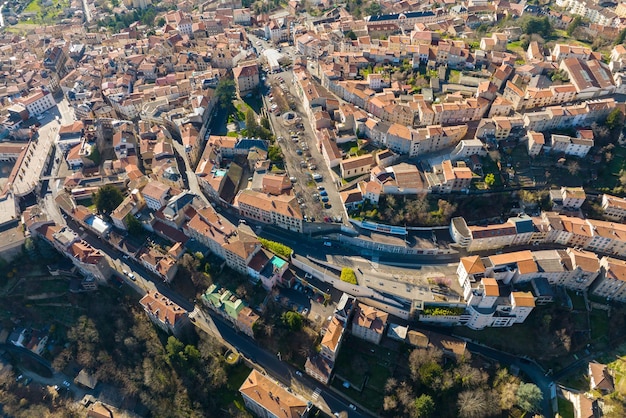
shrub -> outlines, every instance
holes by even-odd
[[[341,272],[340,279],[345,282],[352,284],[357,285],[358,283],[354,270],[346,267],[347,268],[343,268]]]
[[[440,307],[426,307],[422,310],[423,315],[439,316],[457,316],[461,315],[465,312],[464,308]]]
[[[281,243],[276,242],[261,238],[259,240],[263,247],[276,254],[284,258],[289,259],[292,253],[293,253],[293,249]]]

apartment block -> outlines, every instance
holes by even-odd
[[[188,312],[158,292],[150,290],[146,294],[139,302],[150,320],[162,329],[167,333],[171,333],[177,336],[180,336],[185,326],[189,323]]]
[[[622,222],[626,217],[626,199],[606,194],[602,194],[602,208],[604,212],[604,216],[609,219],[615,221]]]
[[[295,196],[291,195],[272,196],[262,193],[250,190],[241,190],[235,200],[235,204],[239,209],[241,216],[277,226],[284,229],[297,232],[302,232],[303,216]]]
[[[358,303],[354,311],[354,316],[352,322],[352,326],[351,330],[353,335],[359,338],[366,340],[375,344],[379,344],[385,332],[388,318],[388,314],[368,305],[362,303]]]
[[[245,407],[261,418],[306,418],[310,409],[306,401],[289,392],[265,375],[253,369],[239,389],[239,391],[244,400]]]

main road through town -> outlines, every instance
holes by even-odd
[[[350,402],[342,398],[327,388],[305,375],[299,377],[295,377],[295,369],[286,363],[278,359],[277,353],[270,353],[257,345],[252,339],[235,331],[232,327],[219,318],[215,318],[199,310],[193,303],[174,291],[159,279],[154,277],[140,264],[131,259],[123,259],[121,253],[89,231],[80,231],[80,225],[68,218],[66,224],[76,232],[82,233],[81,237],[91,245],[105,253],[111,259],[118,270],[120,265],[135,273],[136,281],[132,281],[127,277],[120,274],[129,285],[142,294],[148,289],[155,289],[186,310],[190,312],[197,327],[221,339],[229,346],[234,348],[252,362],[258,365],[270,375],[287,387],[292,387],[297,392],[303,393],[308,399],[312,399],[312,394],[317,393],[314,404],[328,412],[349,411],[351,417],[366,417],[370,415],[360,410],[355,412],[349,409]]]
[[[350,411],[350,417],[371,416],[360,409],[356,412],[352,411],[348,408],[349,402],[326,387],[305,375],[296,378],[294,368],[278,358],[277,353],[271,353],[257,345],[255,341],[243,334],[237,332],[220,318],[209,315],[198,309],[193,302],[186,299],[174,291],[160,280],[153,277],[143,266],[129,259],[124,261],[124,265],[128,266],[135,274],[138,282],[133,282],[125,276],[127,283],[137,289],[138,285],[144,288],[148,287],[156,289],[171,300],[190,312],[197,327],[223,340],[228,346],[233,347],[253,363],[257,364],[270,375],[287,387],[292,387],[298,392],[306,394],[307,398],[311,399],[312,394],[318,393],[317,398],[314,403],[327,411]],[[468,350],[473,353],[480,354],[507,366],[515,365],[526,374],[542,391],[544,398],[542,405],[544,416],[551,416],[552,409],[550,400],[553,382],[536,364],[503,352],[469,342]],[[119,264],[121,253],[113,248],[105,241],[99,239],[93,234],[86,232],[82,236],[89,244],[102,251]],[[79,225],[68,219],[68,224],[74,231],[79,231]],[[449,334],[449,329],[428,327],[438,332]]]

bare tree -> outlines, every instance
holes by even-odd
[[[396,397],[392,395],[389,395],[384,397],[383,409],[386,411],[392,411],[396,409],[398,405],[398,401]]]
[[[578,162],[574,160],[573,160],[568,163],[567,168],[568,172],[573,176],[575,176],[578,174],[580,170],[580,166]]]
[[[410,387],[405,383],[407,382],[402,382],[396,391],[398,402],[406,408],[409,408],[413,403],[414,395]]]
[[[480,370],[475,368],[468,364],[461,364],[455,371],[456,377],[463,387],[468,388],[477,387],[483,385],[488,380],[488,375]]]
[[[571,349],[571,337],[568,333],[567,329],[561,329],[556,331],[556,338],[557,344],[560,344],[568,353]]]
[[[485,391],[481,389],[482,390],[468,390],[464,391],[459,394],[457,403],[459,410],[459,417],[464,418],[481,418],[485,416],[484,413],[487,406],[486,402],[487,402]]]
[[[385,393],[391,393],[395,390],[398,385],[398,382],[396,378],[390,377],[387,381],[385,385]]]

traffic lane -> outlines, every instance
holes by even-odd
[[[280,242],[292,248],[294,252],[302,256],[310,255],[312,257],[325,260],[326,254],[347,256],[360,254],[358,248],[349,246],[335,245],[331,247],[324,246],[322,240],[318,241],[308,238],[304,239],[305,235],[296,233],[279,228],[270,224],[255,221],[251,219],[244,220],[254,231],[259,237]],[[239,223],[241,219],[237,210],[218,206],[217,211],[230,222],[235,225]]]

